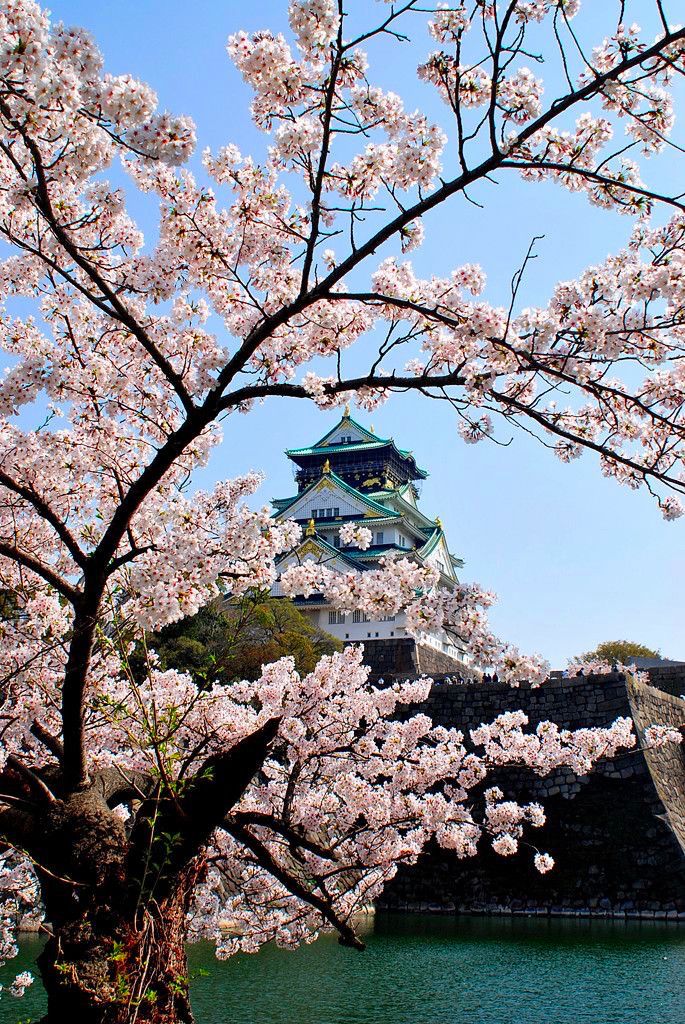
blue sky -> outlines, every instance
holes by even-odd
[[[481,582],[500,596],[491,618],[497,631],[526,650],[538,650],[555,665],[607,638],[628,637],[660,648],[665,656],[685,658],[682,623],[685,564],[683,521],[665,524],[649,495],[631,492],[603,478],[592,455],[565,467],[537,443],[519,432],[499,435],[511,445],[463,445],[448,407],[414,396],[397,396],[371,417],[360,415],[362,422],[373,420],[377,434],[394,436],[431,473],[423,488],[423,505],[429,514],[441,516],[453,551],[465,560],[464,578]],[[89,0],[52,0],[53,19],[86,26],[95,34],[112,73],[129,72],[149,82],[157,90],[162,107],[192,115],[198,128],[199,151],[234,141],[244,152],[263,153],[267,140],[252,126],[247,109],[250,95],[224,53],[227,35],[239,29],[286,28],[286,0],[266,0],[250,5],[227,0],[121,0],[97,4]],[[556,281],[570,278],[623,244],[631,227],[627,219],[590,208],[584,200],[550,185],[533,186],[503,175],[497,185],[485,185],[476,196],[486,204],[483,211],[460,200],[426,221],[427,243],[412,260],[420,274],[445,273],[462,262],[480,262],[488,276],[487,299],[505,303],[512,275],[534,235],[545,235],[524,287],[524,304],[545,304]],[[282,449],[307,444],[322,435],[338,418],[305,404],[277,401],[226,423],[226,438],[201,481],[203,485],[254,468],[267,474],[260,500],[293,493],[292,471]],[[371,62],[370,78],[426,106],[431,116],[445,118],[445,109],[416,80],[407,46],[399,52],[382,49]],[[681,169],[667,156],[648,167],[650,184],[667,183]],[[601,40],[600,13],[615,5],[586,2],[585,18]],[[650,0],[634,0],[626,20],[640,20],[650,9]],[[155,232],[152,210],[132,207],[143,228]],[[381,5],[357,3],[357,10],[382,11]]]

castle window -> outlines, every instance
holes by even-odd
[[[330,518],[329,519],[333,517],[333,509],[331,508],[327,508],[326,511],[326,518]]]
[[[339,507],[334,507],[333,510],[333,516],[335,517],[339,517],[340,513],[340,511]]]
[[[360,611],[356,609],[353,613],[352,621],[355,623],[367,622],[370,621],[368,616]]]
[[[381,617],[380,621],[395,621],[395,615],[384,615],[386,616],[381,616]]]
[[[329,625],[336,624],[345,624],[345,614],[340,612],[334,611],[329,611],[328,618]]]
[[[376,533],[376,545],[380,545],[384,544],[384,532],[380,531]]]

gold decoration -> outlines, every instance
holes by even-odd
[[[316,535],[316,531],[315,522],[313,518],[311,518],[306,529],[305,534],[306,536],[311,537]]]
[[[381,486],[381,481],[379,477],[371,477],[364,480],[361,486],[364,487],[376,485]]]
[[[323,473],[326,474],[330,474],[331,470],[330,463],[329,459],[327,458],[324,463],[323,468]]]
[[[350,406],[349,402],[345,404],[344,411],[344,417],[346,418],[350,418],[351,413],[350,412]]]
[[[437,517],[435,521],[435,523],[438,528],[438,529],[442,529],[442,522],[440,518],[441,517]]]
[[[309,539],[301,545],[298,551],[299,556],[310,554],[321,555],[321,549],[315,541]]]
[[[391,478],[387,474],[384,481],[384,488],[388,490],[393,490],[395,486]]]
[[[370,432],[371,434],[375,434],[375,429],[373,424],[371,424],[370,427]]]

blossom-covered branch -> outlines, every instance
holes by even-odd
[[[586,38],[577,0],[458,1],[428,10],[416,0],[381,7],[328,0],[291,0],[288,34],[235,32],[228,41],[229,57],[253,93],[252,118],[270,140],[264,158],[243,155],[231,141],[190,170],[196,132],[190,118],[160,111],[153,89],[126,74],[112,75],[88,32],[55,24],[34,0],[4,0],[0,10],[0,234],[6,245],[0,265],[0,342],[7,360],[0,386],[0,680],[0,831],[7,844],[3,949],[24,908],[18,889],[44,904],[54,929],[43,956],[43,975],[55,1020],[90,1012],[120,1024],[133,1004],[142,1024],[154,989],[156,1021],[190,1020],[184,947],[188,917],[226,953],[274,938],[291,945],[332,924],[351,942],[351,916],[432,839],[465,856],[484,833],[504,855],[544,818],[536,805],[515,806],[489,786],[480,820],[470,809],[469,792],[505,761],[545,771],[563,763],[581,771],[631,741],[626,722],[592,734],[526,733],[521,718],[482,725],[468,754],[457,730],[438,730],[420,713],[396,718],[426,697],[426,681],[376,689],[353,649],[326,660],[302,679],[287,660],[265,667],[258,682],[199,688],[186,675],[161,668],[145,632],[194,613],[210,600],[272,585],[277,559],[298,544],[300,529],[249,506],[260,479],[253,473],[191,494],[193,476],[232,429],[232,417],[274,397],[294,397],[326,409],[349,400],[372,409],[394,393],[413,390],[449,403],[464,441],[497,440],[498,423],[534,432],[565,461],[593,450],[604,473],[631,487],[648,486],[670,520],[682,513],[685,387],[685,221],[682,196],[650,182],[650,161],[683,150],[674,136],[673,85],[685,72],[685,29],[673,27],[662,0],[645,4],[646,28],[623,24],[624,4],[606,4],[604,38]],[[444,276],[419,277],[405,256],[421,245],[435,211],[458,218],[457,199],[482,200],[484,184],[508,175],[554,183],[628,219],[627,247],[555,289],[538,308],[520,308],[520,283],[533,249],[516,275],[507,309],[488,301],[485,270],[463,259]],[[320,589],[338,607],[407,613],[412,631],[445,627],[508,680],[541,678],[544,668],[492,636],[484,615],[492,596],[474,585],[443,594],[429,571],[400,558],[360,578],[305,564],[284,577],[293,594]],[[374,61],[425,23],[434,47],[396,46],[418,77],[416,101],[431,88],[445,104],[434,119],[373,80]],[[119,176],[159,207],[158,231],[147,243],[127,206]],[[247,750],[236,787],[216,798],[226,772]],[[344,541],[365,548],[369,531],[355,527]],[[228,918],[239,930],[228,937],[218,923]],[[538,852],[536,866],[548,871],[551,858]]]

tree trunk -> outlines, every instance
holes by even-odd
[[[133,854],[124,827],[93,790],[71,796],[66,803],[57,804],[45,818],[37,844],[37,867],[51,934],[38,962],[49,1003],[45,1024],[191,1024],[185,939],[186,918],[195,885],[203,869],[202,857],[192,857],[184,864],[171,861],[163,835],[158,842],[153,831],[146,832],[148,860]]]
[[[48,996],[48,1011],[42,1024],[192,1024],[193,1018],[189,1003],[187,961],[184,943],[185,931],[186,901],[177,894],[160,905],[149,906],[138,913],[134,922],[102,906],[96,914],[70,921],[57,928],[48,941],[38,960],[44,986]]]
[[[147,797],[122,774],[113,789],[106,773],[96,774],[83,787],[50,801],[31,834],[27,851],[34,861],[52,934],[38,961],[48,998],[48,1024],[191,1024],[185,939],[187,917],[196,885],[206,869],[203,851],[213,831],[240,797],[264,758],[280,721],[274,718],[221,755],[211,755],[183,792],[160,793],[157,785]],[[120,796],[124,781],[136,805],[132,824],[127,828],[106,802]]]

